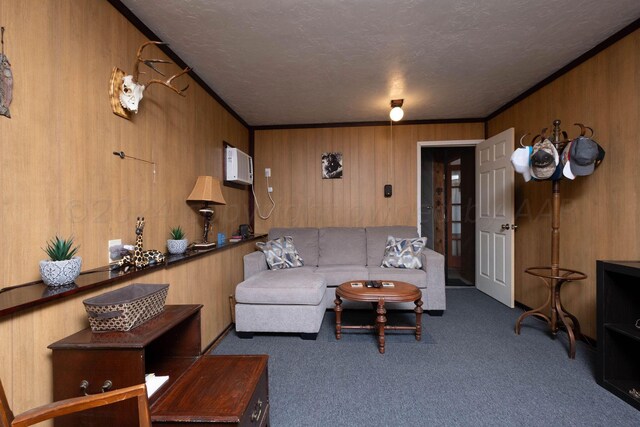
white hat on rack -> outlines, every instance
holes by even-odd
[[[571,170],[570,159],[570,155],[571,145],[573,144],[573,140],[566,145],[562,153],[561,159],[563,165],[563,175],[567,178],[572,180],[575,179],[575,176]]]
[[[530,158],[532,150],[532,146],[526,146],[522,148],[517,148],[513,153],[511,157],[511,162],[515,171],[523,175],[525,182],[531,181],[530,164]]]

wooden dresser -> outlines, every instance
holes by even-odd
[[[152,373],[170,378],[149,399],[153,424],[159,426],[196,425],[269,425],[269,410],[267,356],[201,356],[200,351],[200,305],[168,305],[162,313],[129,332],[94,333],[88,328],[50,345],[53,365],[54,401],[89,393],[100,393],[102,388],[115,389],[145,382],[145,374]],[[57,419],[56,426],[135,426],[137,410],[134,402],[123,402],[106,408],[101,408]]]
[[[214,424],[218,426],[266,426],[269,421],[267,355],[247,356],[204,356],[166,393],[151,406],[152,425],[165,426],[204,426]]]

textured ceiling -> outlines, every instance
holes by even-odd
[[[404,98],[405,120],[426,120],[485,117],[526,90],[640,17],[640,0],[257,0],[121,0],[132,12],[164,41],[236,112],[251,126],[270,125],[378,121],[388,120],[390,99]]]

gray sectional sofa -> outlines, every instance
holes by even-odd
[[[419,237],[415,227],[403,226],[384,226],[380,227],[354,228],[341,227],[327,228],[272,228],[267,236],[272,239],[284,236],[291,236],[296,249],[304,262],[304,266],[279,270],[269,270],[264,253],[259,250],[244,256],[244,280],[236,287],[236,330],[241,337],[251,337],[254,332],[286,332],[301,333],[304,338],[313,338],[318,332],[326,309],[334,307],[335,289],[342,283],[352,280],[396,280],[414,284],[422,291],[424,308],[430,315],[441,315],[446,308],[444,272],[444,256],[425,247],[422,253],[422,269],[389,268],[381,267],[387,237],[408,238]],[[414,309],[414,303],[387,304],[389,309]],[[359,303],[344,301],[343,308],[354,307]],[[371,308],[366,304],[361,304],[362,308]]]

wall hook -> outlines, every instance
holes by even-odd
[[[113,154],[121,158],[122,159],[129,159],[147,163],[153,165],[153,182],[155,185],[156,171],[156,163],[151,161],[131,156],[127,155],[124,151],[114,151]]]

